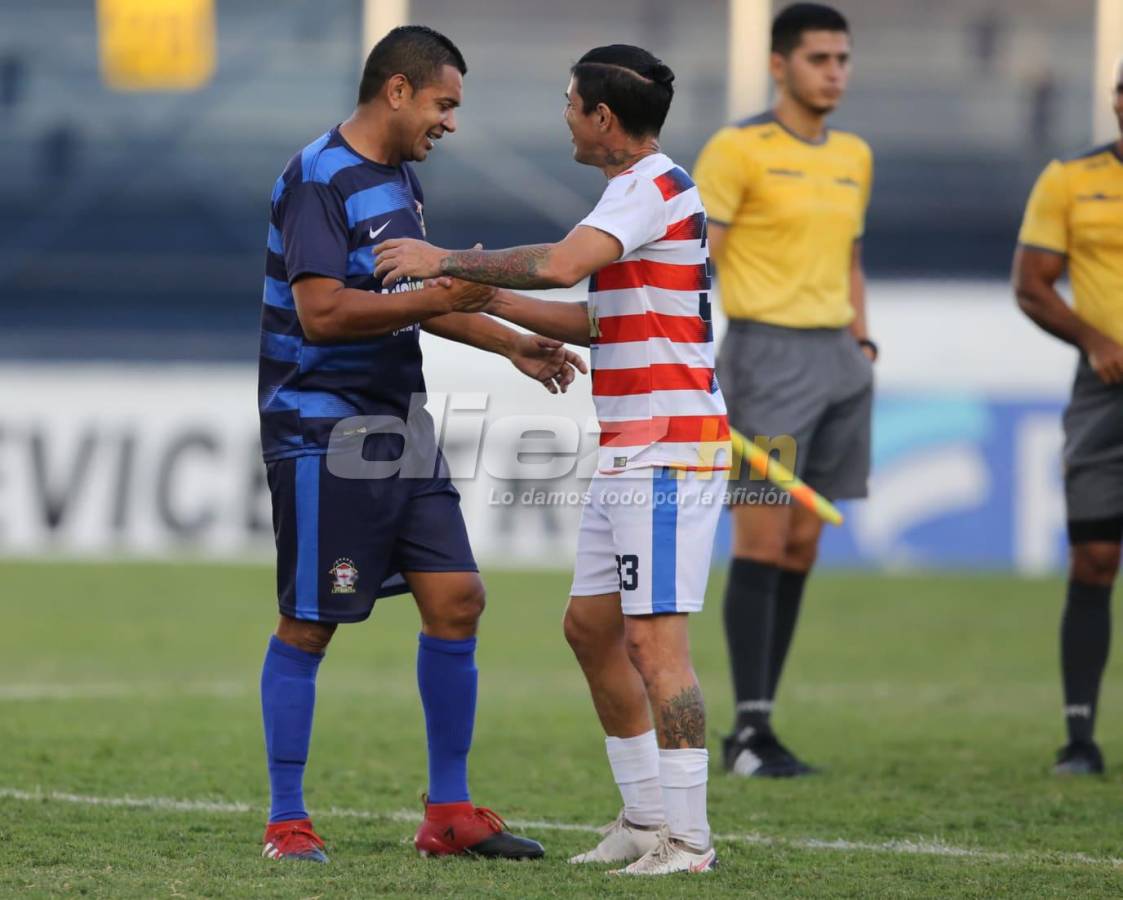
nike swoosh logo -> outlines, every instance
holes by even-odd
[[[370,239],[374,239],[390,224],[390,220],[387,220],[381,227],[376,230],[371,225],[369,228],[369,235]]]

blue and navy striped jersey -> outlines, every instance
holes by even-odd
[[[406,422],[412,397],[425,394],[418,324],[378,338],[351,343],[317,344],[306,339],[296,313],[291,284],[302,276],[313,275],[339,279],[349,288],[371,291],[370,303],[379,303],[380,279],[373,278],[373,246],[390,237],[423,237],[422,192],[410,166],[390,167],[362,157],[348,146],[336,127],[320,137],[291,159],[273,189],[263,298],[258,395],[264,460],[326,453],[332,427],[342,418],[357,416],[394,416]],[[417,289],[421,283],[402,280],[393,290]]]

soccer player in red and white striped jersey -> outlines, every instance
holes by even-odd
[[[707,757],[703,698],[690,659],[686,615],[701,610],[730,457],[724,401],[715,378],[705,211],[689,175],[659,150],[658,136],[673,97],[673,72],[647,51],[624,44],[590,50],[572,69],[565,114],[579,163],[599,167],[610,180],[597,206],[561,242],[495,251],[447,251],[416,240],[396,239],[378,245],[375,272],[388,284],[401,277],[455,276],[500,287],[486,311],[545,335],[591,348],[593,394],[601,430],[598,469],[582,514],[573,586],[565,620],[566,635],[584,671],[604,730],[609,759],[625,808],[599,845],[571,862],[625,862],[627,875],[710,871],[716,863],[706,812]],[[525,297],[505,289],[572,286],[589,277],[588,302],[562,303]]]
[[[703,454],[703,444],[728,439],[724,401],[714,382],[714,355],[708,301],[710,281],[705,214],[696,188],[685,172],[663,153],[652,153],[611,179],[595,209],[577,226],[595,229],[618,240],[624,255],[590,276],[588,308],[592,330],[593,391],[601,432],[600,472],[607,473],[663,465],[680,469],[714,465]]]

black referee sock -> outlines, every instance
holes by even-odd
[[[1091,742],[1093,734],[1098,697],[1102,676],[1108,656],[1110,641],[1111,616],[1110,609],[1111,587],[1069,581],[1066,604],[1061,623],[1061,653],[1065,706],[1064,711],[1069,741]]]
[[[771,706],[769,687],[770,657],[777,589],[780,573],[779,567],[749,559],[735,558],[731,561],[723,608],[725,631],[732,673],[736,707],[735,732],[750,727],[757,731],[768,729]]]
[[[801,602],[808,573],[785,569],[781,569],[778,580],[770,652],[770,664],[768,688],[768,700],[774,700],[781,675],[792,641],[801,606]]]

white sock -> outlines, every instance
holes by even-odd
[[[624,816],[630,823],[641,826],[660,826],[665,820],[663,806],[663,794],[660,781],[660,754],[654,729],[643,734],[630,738],[606,737],[606,748],[612,772],[624,802]]]
[[[659,769],[666,820],[671,837],[686,844],[695,849],[704,850],[710,848],[710,832],[707,816],[708,751],[703,748],[659,749]]]

